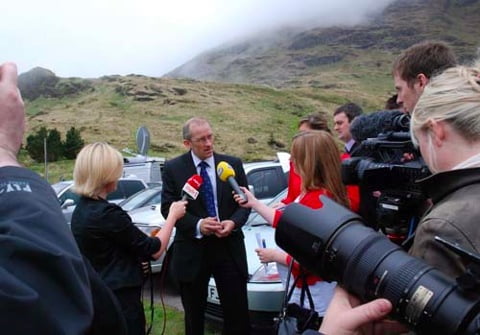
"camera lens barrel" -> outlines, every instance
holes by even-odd
[[[292,204],[286,207],[278,224],[275,237],[278,245],[292,256],[303,266],[328,281],[337,281],[347,289],[364,300],[370,300],[380,297],[388,299],[394,307],[393,317],[410,325],[420,334],[473,334],[478,330],[475,325],[480,323],[477,315],[480,309],[480,297],[477,292],[466,292],[459,288],[456,282],[422,261],[409,255],[383,235],[364,225],[360,217],[326,197],[321,196],[323,207],[317,211],[298,204]]]

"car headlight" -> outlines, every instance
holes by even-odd
[[[281,282],[279,271],[278,271],[276,262],[271,262],[262,265],[256,270],[250,279],[249,282],[254,283],[252,282],[259,283],[264,283],[269,282],[267,283],[276,282]]]

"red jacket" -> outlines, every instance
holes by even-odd
[[[281,202],[287,205],[295,201],[295,200],[301,192],[301,177],[295,172],[294,167],[292,162],[290,162],[290,168],[289,175],[288,188],[287,195]],[[360,198],[359,187],[356,185],[347,185],[346,190],[347,196],[350,202],[350,209],[355,212],[359,212],[360,202]],[[344,153],[340,156],[342,161],[350,157],[349,153]]]

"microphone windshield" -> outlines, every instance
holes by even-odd
[[[235,172],[233,168],[227,162],[223,161],[222,161],[218,163],[217,168],[217,174],[221,181],[225,182],[231,177],[235,177]]]
[[[368,138],[373,138],[377,137],[381,133],[390,130],[388,126],[392,121],[403,114],[402,112],[398,111],[380,111],[372,113],[360,115],[353,120],[350,126],[350,131],[354,140],[358,142],[362,142]]]

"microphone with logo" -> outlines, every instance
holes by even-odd
[[[235,172],[231,165],[224,161],[222,161],[218,163],[217,168],[217,174],[221,181],[225,182],[228,181],[228,182],[236,194],[238,194],[242,199],[242,203],[244,203],[248,201],[248,200],[244,192],[242,192],[236,180],[235,179]]]
[[[199,175],[197,174],[193,174],[187,181],[182,189],[182,196],[181,200],[183,201],[188,200],[194,200],[198,197],[199,191],[200,188],[203,182],[203,178]]]

